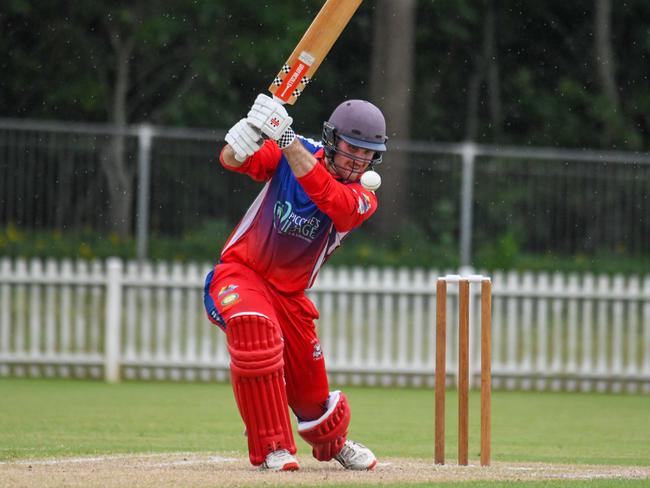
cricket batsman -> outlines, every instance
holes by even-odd
[[[318,142],[295,134],[291,126],[292,120],[284,106],[272,98],[261,93],[246,116],[229,130],[219,160],[226,169],[247,175],[264,186],[226,242],[218,263],[206,278],[204,300],[209,319],[225,332],[230,356],[231,381],[237,405],[246,428],[249,456],[252,464],[266,470],[282,471],[299,469],[289,410],[297,417],[298,433],[312,448],[313,456],[320,461],[336,460],[347,470],[372,470],[378,461],[370,449],[346,438],[352,410],[343,391],[330,391],[323,352],[314,322],[320,316],[305,292],[313,283],[321,267],[349,233],[375,213],[378,204],[376,195],[359,182],[362,174],[381,162],[387,141],[385,120],[380,110],[368,101],[348,100],[339,105],[324,124],[322,141]]]

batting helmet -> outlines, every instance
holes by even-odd
[[[352,145],[366,149],[372,150],[375,152],[370,165],[380,164],[382,155],[386,150],[386,143],[388,139],[386,135],[386,125],[384,117],[379,108],[366,100],[349,100],[340,104],[332,113],[328,121],[323,124],[323,142],[326,156],[332,162],[336,151],[340,152],[336,147],[339,138]]]

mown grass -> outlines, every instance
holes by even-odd
[[[243,429],[229,385],[130,382],[114,385],[89,381],[21,379],[0,379],[0,461],[45,457],[74,456],[126,453],[217,452],[245,455],[246,446]],[[650,421],[650,397],[641,395],[514,392],[494,391],[493,396],[493,460],[507,462],[538,462],[583,464],[650,465]],[[426,389],[346,388],[353,410],[350,436],[372,447],[379,457],[433,458],[433,391]],[[633,481],[617,480],[563,481],[527,482],[530,487],[601,486],[632,487],[647,486],[649,480]],[[456,456],[456,394],[451,390],[447,396],[447,457],[451,462]],[[478,393],[471,395],[470,459],[478,460]],[[515,486],[512,482],[469,482],[453,484],[458,487]],[[309,455],[309,447],[297,438],[299,455]]]

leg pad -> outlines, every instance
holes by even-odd
[[[254,315],[243,315],[231,318],[227,324],[226,331],[231,361],[231,375],[233,390],[241,416],[246,426],[250,461],[254,465],[260,465],[265,461],[266,455],[279,449],[286,449],[293,455],[296,451],[289,415],[283,368],[283,343],[277,326],[266,317]]]
[[[312,446],[312,452],[314,457],[320,461],[329,461],[341,451],[346,440],[348,427],[350,422],[351,412],[345,395],[339,391],[335,391],[330,394],[327,403],[327,411],[319,418],[313,421],[299,422],[298,427],[298,432],[303,439]]]

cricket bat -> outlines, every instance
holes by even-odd
[[[279,102],[293,105],[311,79],[325,57],[363,0],[327,0],[314,19],[274,80],[269,87],[269,90]]]

